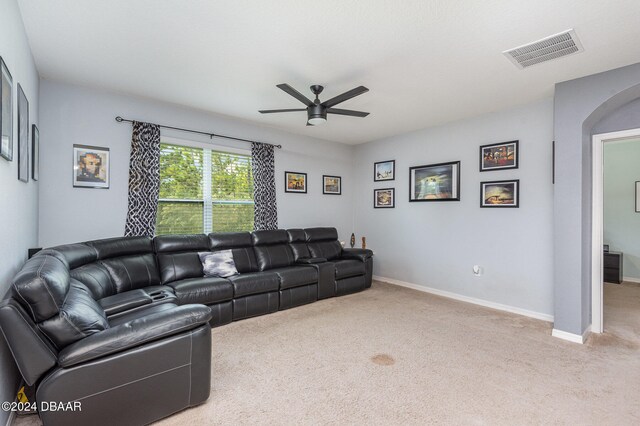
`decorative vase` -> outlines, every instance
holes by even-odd
[[[354,248],[355,244],[355,235],[353,232],[351,235],[350,244],[351,248]]]
[[[362,249],[366,249],[366,237],[362,237]]]

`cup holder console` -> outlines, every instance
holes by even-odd
[[[165,300],[171,298],[175,298],[172,294],[165,290],[160,290],[149,293],[149,295],[152,299],[152,303],[154,303]]]

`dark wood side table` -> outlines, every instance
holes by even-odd
[[[604,252],[604,260],[603,277],[605,282],[615,283],[620,284],[623,280],[623,253],[619,252],[614,252],[610,251],[608,252]]]

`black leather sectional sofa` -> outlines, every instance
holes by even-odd
[[[205,401],[209,397],[211,374],[211,327],[237,320],[290,308],[330,297],[361,291],[370,286],[372,278],[372,251],[342,248],[333,227],[199,235],[169,235],[152,238],[140,237],[117,238],[65,245],[43,250],[27,262],[14,279],[10,292],[0,306],[0,327],[26,384],[35,386],[37,403],[79,401],[82,411],[46,410],[39,413],[45,425],[70,424],[145,424]],[[198,252],[231,250],[238,274],[227,278],[205,278]]]

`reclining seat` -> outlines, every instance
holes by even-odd
[[[318,258],[325,259],[333,264],[335,273],[335,295],[343,295],[363,290],[371,286],[372,276],[372,261],[373,251],[365,249],[343,249],[341,244],[338,240],[338,234],[336,228],[309,228],[304,230],[309,254],[311,258]]]
[[[211,251],[231,250],[236,268],[239,274],[226,278],[231,282],[233,289],[233,321],[260,315],[276,312],[279,306],[278,298],[279,278],[275,273],[267,272],[259,272],[257,260],[253,249],[251,233],[246,232],[236,233],[213,233],[209,234],[210,247]]]
[[[289,237],[286,230],[266,230],[252,232],[252,240],[259,270],[274,273],[279,277],[279,299],[280,303],[279,310],[282,310],[309,303],[318,300],[318,270],[307,265],[296,264],[296,260],[291,248],[288,243]]]
[[[177,306],[166,302],[162,311],[140,309],[125,322],[121,319],[112,321],[93,297],[92,291],[86,285],[70,275],[68,257],[76,267],[84,261],[94,261],[96,256],[79,245],[67,248],[66,255],[57,250],[43,250],[27,262],[14,279],[8,297],[0,306],[0,328],[25,382],[36,387],[37,402],[80,402],[82,411],[40,410],[39,415],[45,425],[86,424],[146,424],[206,400],[210,391],[210,371],[211,333],[207,323],[211,315],[209,307],[198,305]],[[110,283],[123,289],[134,283],[116,276]],[[103,281],[105,292],[114,290]],[[124,410],[120,407],[140,407],[135,410]]]
[[[195,235],[172,235],[158,236],[153,239],[159,267],[161,283],[172,288],[179,304],[198,303],[208,305],[212,311],[211,326],[218,326],[230,323],[232,319],[232,300],[234,295],[232,283],[225,278],[208,277],[204,276],[202,264],[198,252],[207,252],[211,250],[209,236],[202,234]]]

